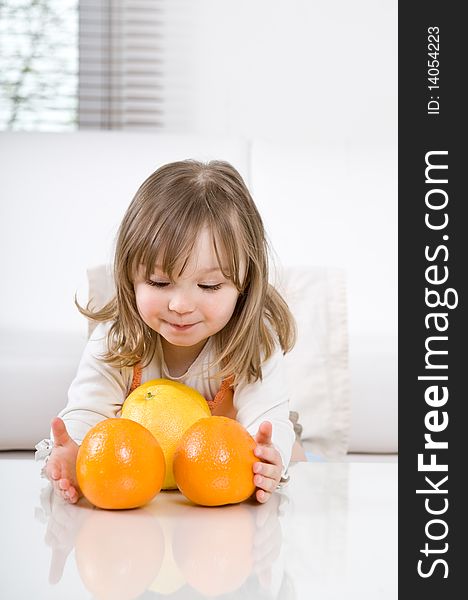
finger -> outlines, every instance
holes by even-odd
[[[61,495],[64,501],[69,502],[69,493],[68,489],[66,490],[61,490]]]
[[[54,481],[53,484],[54,493],[55,495],[60,497],[63,498],[63,492],[59,486],[59,482],[58,481]]]
[[[69,479],[65,478],[61,478],[58,483],[60,490],[65,491],[67,491],[70,487],[71,483]]]
[[[276,488],[279,480],[265,477],[258,474],[254,476],[254,484],[259,488],[264,490],[268,492],[273,492]]]
[[[52,420],[51,425],[53,437],[55,446],[61,446],[66,444],[70,439],[68,434],[64,423],[62,419],[57,417]]]
[[[278,465],[260,462],[256,462],[253,466],[254,473],[279,480],[281,477],[281,470]]]
[[[49,460],[46,467],[46,474],[50,480],[56,480],[60,479],[61,475],[61,469],[59,463],[54,460]]]
[[[260,424],[259,429],[255,437],[255,441],[259,444],[271,444],[272,429],[272,425],[269,421],[265,421]]]
[[[76,489],[71,485],[68,490],[68,501],[73,504],[77,502],[79,498],[79,495]]]
[[[265,490],[260,489],[256,491],[256,498],[258,502],[263,503],[267,502],[271,496],[271,493],[265,491]]]
[[[281,457],[278,451],[275,447],[271,446],[272,447],[264,446],[257,446],[254,451],[254,454],[264,462],[265,462],[279,466],[282,466],[282,462]]]

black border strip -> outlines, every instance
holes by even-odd
[[[464,219],[467,194],[461,183],[467,172],[465,142],[468,133],[465,114],[468,109],[463,90],[466,86],[466,26],[461,14],[462,3],[429,1],[422,3],[399,3],[399,90],[399,258],[399,597],[408,598],[418,592],[425,600],[463,596],[466,567],[461,564],[466,552],[462,544],[462,531],[466,530],[465,506],[468,500],[462,489],[468,470],[465,465],[467,431],[465,427],[464,410],[468,397],[463,375],[468,369],[466,302],[467,297],[466,241],[468,237],[468,219]]]

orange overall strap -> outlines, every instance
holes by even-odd
[[[131,386],[129,392],[129,394],[133,392],[141,383],[142,375],[142,368],[140,363],[139,363],[133,367],[133,377]]]
[[[215,407],[222,403],[230,389],[234,381],[234,376],[230,376],[222,381],[221,386],[214,399],[210,401],[210,400],[207,401],[212,413]]]

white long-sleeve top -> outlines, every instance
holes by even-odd
[[[106,351],[107,332],[109,325],[102,323],[96,327],[86,346],[80,362],[76,376],[69,389],[67,406],[57,415],[64,420],[69,435],[80,445],[88,430],[103,419],[118,416],[131,387],[133,376],[133,367],[115,368],[98,358]],[[283,464],[283,475],[288,467],[295,438],[293,427],[289,417],[289,400],[282,352],[279,347],[275,352],[262,366],[263,379],[251,384],[240,384],[234,388],[233,405],[237,412],[237,419],[253,437],[257,432],[261,422],[269,420],[272,424],[272,442],[279,451]],[[201,352],[186,372],[180,377],[171,376],[163,359],[157,357],[163,356],[162,352],[156,352],[153,361],[143,369],[141,383],[158,378],[165,378],[183,383],[195,389],[204,396],[206,400],[213,400],[220,387],[222,381],[210,367],[210,362],[213,358],[213,344],[209,338]]]

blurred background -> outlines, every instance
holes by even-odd
[[[84,333],[86,324],[73,305],[74,292],[86,297],[86,268],[111,261],[114,234],[126,207],[141,181],[163,162],[198,155],[212,157],[214,150],[237,166],[245,178],[258,205],[280,264],[340,267],[346,271],[347,319],[353,398],[353,442],[365,428],[368,442],[353,445],[361,452],[373,448],[385,452],[396,452],[397,312],[397,0],[85,0],[0,0],[0,247],[3,281],[0,305],[0,327],[5,333],[3,355],[9,355],[16,331]]]
[[[384,145],[394,144],[396,132],[396,2],[392,0],[288,0],[1,0],[0,5],[1,104],[0,125],[3,130],[70,131],[81,129],[117,129],[231,135],[274,140],[281,138],[307,140],[319,144],[363,142]]]

